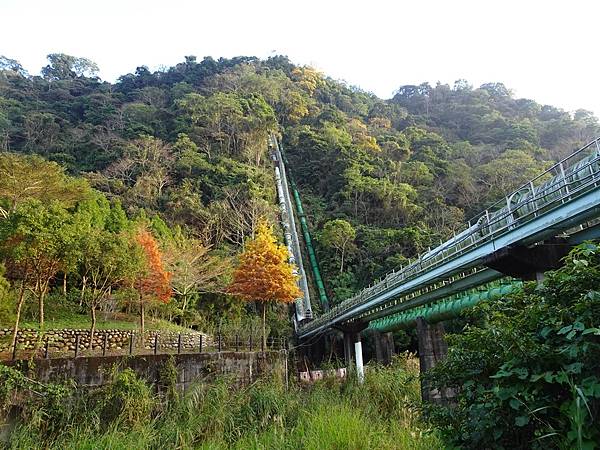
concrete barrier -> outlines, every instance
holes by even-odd
[[[312,382],[326,378],[334,378],[345,379],[347,375],[347,368],[337,368],[339,369],[325,370],[318,370],[298,372],[300,382],[308,383]]]
[[[33,366],[29,360],[4,361],[2,364],[18,368],[29,374],[33,374],[34,378],[42,383],[74,380],[79,386],[86,387],[100,386],[110,381],[110,374],[115,366],[120,369],[131,368],[140,376],[151,383],[160,383],[160,370],[172,357],[177,371],[177,387],[183,391],[193,382],[212,379],[218,375],[230,375],[236,384],[244,385],[250,383],[260,376],[285,376],[285,363],[288,353],[284,351],[268,351],[266,352],[231,352],[194,354],[114,356],[100,357],[95,356],[74,358],[59,358],[34,360]]]

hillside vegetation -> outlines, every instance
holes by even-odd
[[[527,99],[516,99],[502,83],[487,83],[475,89],[462,79],[453,85],[400,86],[393,98],[385,100],[330,78],[310,67],[293,65],[286,57],[217,59],[188,57],[173,67],[154,72],[143,66],[111,83],[98,79],[96,65],[90,60],[52,53],[40,76],[29,76],[16,60],[0,58],[0,147],[6,159],[29,155],[19,163],[29,167],[23,190],[1,180],[0,205],[6,218],[16,211],[27,218],[42,207],[59,209],[65,222],[80,224],[102,216],[101,232],[111,241],[139,229],[139,223],[153,234],[167,271],[172,274],[173,302],[149,306],[153,315],[190,325],[245,315],[243,305],[224,293],[233,260],[262,217],[276,224],[277,214],[273,173],[266,143],[269,133],[281,136],[291,174],[299,185],[316,241],[327,289],[335,303],[458,229],[467,217],[599,133],[598,119],[584,109],[571,113]],[[71,273],[65,264],[48,277],[48,289],[77,297],[85,283],[81,269]],[[50,166],[55,176],[53,189],[38,192],[26,183],[44,175]],[[102,307],[111,311],[133,311],[145,302],[131,301],[125,295]],[[6,276],[12,283],[13,297],[18,297],[18,276],[7,267]],[[39,312],[33,304],[24,313],[34,318]]]

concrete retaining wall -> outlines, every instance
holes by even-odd
[[[75,380],[79,386],[95,387],[105,384],[109,381],[111,372],[115,366],[122,369],[130,368],[150,383],[160,383],[160,371],[172,357],[177,369],[177,388],[184,390],[193,382],[212,379],[217,375],[230,375],[236,384],[248,384],[260,376],[285,376],[287,352],[282,351],[270,351],[266,352],[230,352],[194,354],[121,356],[66,358],[43,359],[35,360],[31,372],[29,360],[6,361],[2,364],[16,367],[33,375],[40,382],[55,382],[67,380]]]
[[[343,379],[347,378],[347,368],[337,368],[339,369],[323,370],[303,371],[298,374],[299,381],[306,383],[309,383],[326,378],[336,378]]]

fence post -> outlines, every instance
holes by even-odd
[[[252,330],[250,331],[249,344],[249,352],[252,352],[253,341],[252,336]]]
[[[107,345],[108,335],[106,331],[104,334],[103,345],[102,352],[102,356],[106,356]]]
[[[44,354],[44,358],[47,359],[48,359],[49,355],[49,340],[47,337],[45,341]]]
[[[75,357],[78,357],[79,350],[80,336],[79,334],[76,334],[75,341]]]
[[[159,335],[158,331],[155,335],[154,344],[154,355],[156,355],[158,350],[158,345]]]
[[[182,346],[182,337],[180,332],[178,335],[178,354],[181,354]]]
[[[130,333],[129,346],[129,355],[132,355],[133,351],[133,341],[134,337],[133,336],[133,332]]]
[[[203,341],[203,336],[204,335],[200,334],[199,339],[199,353],[202,353]]]

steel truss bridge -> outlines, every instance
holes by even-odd
[[[361,324],[375,330],[384,331],[413,327],[418,316],[433,322],[458,316],[463,309],[484,300],[504,295],[520,287],[522,282],[502,272],[490,262],[495,255],[506,255],[514,251],[534,252],[558,237],[565,246],[600,237],[600,138],[597,138],[525,184],[469,221],[464,230],[437,247],[421,255],[400,270],[392,272],[360,292],[313,319],[300,322],[296,333],[300,339],[315,337],[332,329],[348,327]]]

